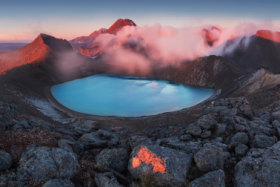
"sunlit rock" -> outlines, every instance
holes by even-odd
[[[185,181],[188,174],[188,171],[191,166],[192,156],[191,154],[187,154],[183,152],[161,146],[153,145],[148,146],[140,145],[133,149],[129,163],[128,168],[130,172],[134,178],[142,179],[148,175],[154,179],[158,185],[169,185],[171,186],[182,185]]]

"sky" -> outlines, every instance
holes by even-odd
[[[24,42],[33,40],[39,33],[45,33],[50,34],[56,37],[70,40],[78,36],[87,35],[100,28],[107,28],[115,21],[119,18],[128,18],[133,20],[137,25],[141,26],[152,25],[158,23],[165,26],[182,27],[199,25],[200,24],[231,25],[241,22],[269,22],[275,24],[280,24],[280,0],[191,0],[143,0],[139,1],[125,0],[46,0],[42,1],[38,0],[0,0],[0,42]]]

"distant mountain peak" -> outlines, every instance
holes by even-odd
[[[34,45],[33,43],[38,44],[38,43],[46,45],[52,49],[54,49],[56,51],[67,51],[72,50],[72,47],[68,41],[63,39],[59,39],[47,34],[41,33],[40,33],[34,41],[30,43]]]
[[[75,49],[80,52],[80,54],[87,56],[94,56],[100,52],[100,49],[99,49],[97,44],[95,43],[94,42],[97,37],[102,34],[106,33],[111,34],[115,34],[123,28],[123,27],[128,26],[136,26],[136,25],[132,20],[128,19],[118,19],[118,20],[114,22],[115,23],[111,25],[109,29],[102,28],[91,33],[90,35],[86,36],[82,36],[72,39],[70,42],[74,49]]]
[[[136,25],[132,20],[128,19],[118,19],[107,31],[107,33],[114,34],[115,34],[125,26],[136,26]]]
[[[0,74],[6,71],[16,67],[24,65],[38,62],[42,62],[46,60],[51,57],[55,57],[58,53],[72,51],[72,47],[68,41],[62,39],[58,39],[52,36],[45,34],[39,34],[36,38],[35,40],[21,48],[11,52],[1,54],[0,57]]]

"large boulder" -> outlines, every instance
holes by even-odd
[[[251,121],[247,124],[249,124],[249,127],[248,132],[250,137],[252,137],[256,135],[261,135],[272,136],[274,132],[273,127],[272,125],[265,123],[261,122],[263,121],[257,120],[253,120],[255,121]]]
[[[0,171],[8,169],[12,166],[12,158],[10,154],[3,150],[0,150]]]
[[[60,148],[53,148],[42,146],[44,147],[37,147],[32,145],[27,148],[27,151],[22,154],[17,171],[17,176],[18,180],[25,181],[33,179],[38,180],[48,180],[54,178],[62,178],[69,179],[73,177],[78,172],[80,167],[77,158],[77,156],[73,153]]]
[[[204,175],[192,181],[189,185],[189,187],[225,187],[225,175],[223,170],[218,170],[214,171],[207,173]]]
[[[143,177],[150,176],[153,178],[157,185],[161,186],[163,185],[168,186],[178,186],[183,185],[188,175],[189,168],[191,167],[192,158],[192,154],[187,154],[181,151],[176,150],[156,145],[146,145],[148,146],[139,145],[133,149],[129,163],[128,167],[129,171],[134,178],[139,179],[143,179]]]
[[[222,169],[224,164],[224,153],[222,148],[218,146],[208,143],[201,148],[201,149],[195,153],[194,158],[196,164],[199,169],[200,170],[204,172],[220,169]]]
[[[250,187],[279,186],[280,182],[280,142],[279,142],[269,148],[263,149],[258,149],[254,148],[250,150],[247,154],[247,156],[242,159],[235,167],[234,182],[236,187],[244,187],[242,186]]]
[[[125,170],[127,165],[128,159],[128,153],[126,149],[124,148],[115,148],[113,149],[105,149],[100,152],[96,157],[96,167],[102,170],[108,170],[112,169],[121,172]]]

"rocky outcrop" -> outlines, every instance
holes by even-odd
[[[41,180],[46,180],[54,178],[60,178],[71,179],[79,170],[80,166],[78,162],[76,154],[63,150],[65,149],[55,148],[43,147],[29,146],[26,152],[23,153],[19,162],[19,166],[17,169],[17,179],[21,181],[32,180],[30,179]]]
[[[280,82],[280,75],[276,74],[274,74],[262,68],[255,71],[254,72],[243,77],[241,79],[239,82],[239,89],[234,92],[239,95],[246,95],[251,94],[260,90],[272,88],[279,84]]]
[[[185,180],[188,175],[188,171],[191,167],[192,155],[179,151],[164,147],[154,145],[148,146],[141,145],[134,148],[131,154],[129,163],[128,167],[129,171],[134,178],[142,179],[146,176],[149,175],[155,180],[157,184],[161,186],[166,185],[174,186],[178,185],[182,185],[185,181]]]
[[[211,171],[219,169],[223,169],[224,163],[224,154],[223,149],[215,145],[207,144],[205,144],[199,151],[195,153],[194,158],[196,164],[199,169],[200,170],[205,172],[207,171]]]
[[[275,137],[271,137],[264,135],[256,135],[253,140],[253,146],[259,148],[263,148],[270,147],[274,144],[276,143],[276,139]]]
[[[251,149],[247,155],[236,165],[234,178],[235,182],[235,186],[239,187],[244,186],[252,187],[269,186],[278,186],[280,182],[280,163],[279,159],[280,149],[280,144],[279,142],[270,148],[266,149]]]
[[[113,149],[105,149],[100,152],[96,157],[96,167],[104,171],[112,169],[117,171],[122,172],[124,171],[127,165],[128,161],[128,153],[126,149],[122,148],[115,148]]]
[[[193,186],[272,186],[279,183],[279,141],[278,129],[280,127],[277,115],[271,115],[280,110],[280,103],[275,103],[267,108],[258,111],[252,110],[250,103],[243,97],[217,99],[207,104],[196,120],[191,123],[173,124],[160,125],[139,131],[130,130],[113,126],[102,127],[98,126],[99,122],[82,120],[72,121],[65,125],[60,124],[52,125],[46,122],[35,121],[32,117],[21,113],[16,106],[0,102],[0,117],[5,126],[0,131],[0,148],[6,150],[10,150],[8,154],[0,155],[0,161],[5,160],[10,156],[14,163],[0,173],[0,184],[7,185],[30,186],[34,185],[41,186],[90,186],[94,185],[101,186],[127,186],[134,185],[151,186],[155,185],[162,186],[178,186],[187,184]],[[40,131],[49,132],[42,136]],[[9,136],[18,138],[9,140]],[[39,138],[33,140],[38,134]]]

